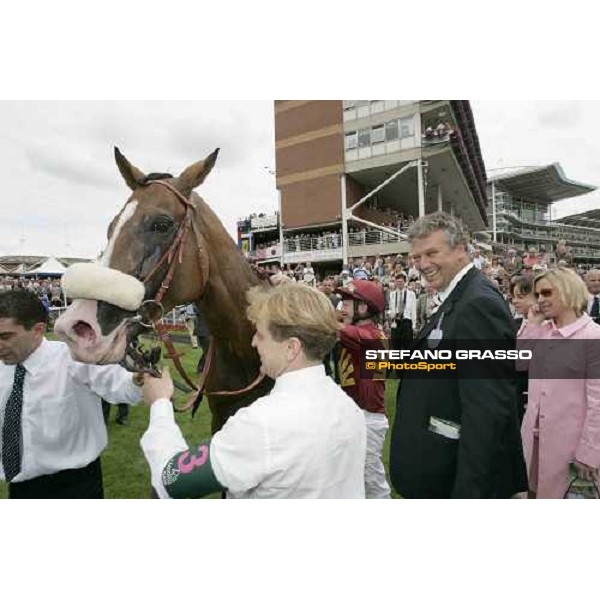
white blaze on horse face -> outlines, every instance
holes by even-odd
[[[100,263],[102,266],[109,267],[115,243],[122,229],[135,212],[138,202],[137,200],[133,200],[126,205],[121,214],[113,231],[113,233],[103,254]]]

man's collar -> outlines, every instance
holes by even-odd
[[[28,357],[22,364],[30,375],[35,375],[39,371],[47,360],[47,353],[50,346],[48,342],[45,338],[42,338],[42,342]]]
[[[438,295],[442,303],[450,295],[456,286],[470,270],[474,267],[472,262],[469,262],[466,266],[461,269],[454,277],[446,288],[443,290],[438,291]]]
[[[274,390],[279,391],[291,388],[297,389],[306,385],[309,381],[313,381],[317,378],[325,376],[325,369],[323,363],[284,373],[277,378],[275,383]],[[308,394],[310,392],[310,388],[306,388]]]

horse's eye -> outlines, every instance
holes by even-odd
[[[171,221],[162,219],[154,222],[151,227],[152,232],[165,233],[170,229],[172,225]]]

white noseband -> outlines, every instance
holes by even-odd
[[[74,299],[101,300],[128,311],[136,311],[142,303],[145,293],[145,288],[143,283],[131,276],[114,269],[107,268],[95,263],[76,263],[67,269],[61,280],[61,285],[67,297]]]

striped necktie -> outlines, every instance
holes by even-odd
[[[26,371],[22,364],[16,366],[12,390],[5,407],[2,431],[2,462],[6,481],[9,482],[21,472],[21,444],[22,432],[21,421],[23,398],[23,384]]]

